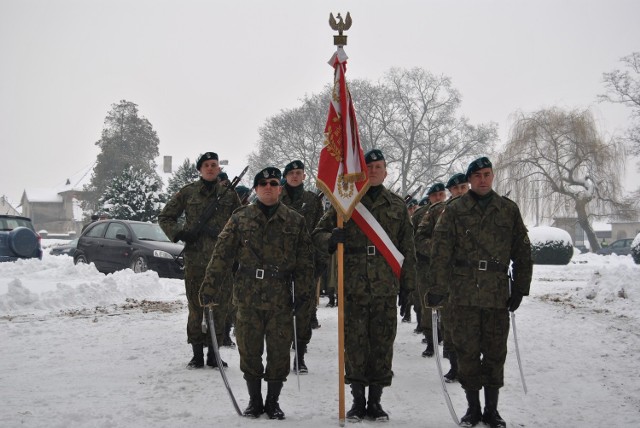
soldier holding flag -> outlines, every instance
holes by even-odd
[[[412,226],[404,201],[384,187],[383,182],[387,175],[385,158],[380,150],[374,149],[365,155],[370,187],[354,211],[354,221],[347,221],[343,229],[337,227],[337,213],[333,207],[326,212],[312,235],[318,248],[324,248],[327,254],[333,253],[339,243],[344,243],[345,268],[344,295],[345,339],[345,383],[350,384],[353,397],[353,406],[347,413],[347,419],[360,420],[367,416],[376,420],[389,420],[388,414],[381,407],[381,397],[383,388],[391,385],[393,349],[397,326],[396,297],[401,289],[408,294],[414,289],[416,276],[415,269],[416,264]],[[365,397],[365,389],[369,386],[368,401]]]

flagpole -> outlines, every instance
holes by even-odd
[[[344,360],[344,273],[344,243],[339,243],[337,247],[337,267],[338,281],[337,288],[338,310],[338,355],[339,361],[338,365],[339,371],[339,383],[338,387],[339,393],[339,422],[340,426],[345,426],[345,415]],[[337,212],[337,227],[342,229],[344,224],[343,218],[341,214]]]

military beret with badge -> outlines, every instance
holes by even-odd
[[[283,171],[283,177],[286,177],[287,173],[291,171],[296,169],[300,169],[304,170],[305,168],[304,164],[302,161],[298,160],[294,160],[286,165]]]
[[[443,183],[441,182],[437,182],[430,187],[427,192],[427,195],[430,195],[434,193],[444,191],[445,189],[445,187]]]
[[[365,163],[368,164],[372,162],[377,161],[385,160],[384,156],[381,150],[377,149],[373,149],[368,151],[365,155]]]
[[[488,157],[482,157],[475,160],[469,164],[466,174],[466,178],[468,179],[471,175],[472,174],[477,171],[486,168],[492,168],[492,164]]]
[[[196,169],[199,171],[203,163],[208,160],[219,160],[218,155],[214,152],[205,152],[204,154],[200,155],[200,156],[197,161],[196,165]]]
[[[280,181],[282,177],[281,171],[275,167],[266,167],[260,171],[255,175],[253,184],[253,188],[257,187],[261,180],[267,180],[272,178]]]
[[[464,173],[457,173],[453,175],[452,175],[448,181],[445,187],[448,189],[454,186],[468,182],[467,177]]]

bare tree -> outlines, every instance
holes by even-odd
[[[624,171],[625,153],[622,146],[617,140],[605,141],[598,133],[592,114],[587,110],[565,111],[554,107],[529,114],[520,113],[513,127],[504,152],[499,156],[495,172],[499,179],[496,183],[496,190],[502,193],[508,190],[511,197],[518,202],[523,212],[530,215],[536,213],[547,217],[576,215],[578,222],[587,235],[592,251],[596,251],[600,246],[590,223],[591,218],[606,217],[626,218],[634,215],[633,204],[621,197],[620,179]]]
[[[633,53],[620,59],[626,69],[624,71],[617,69],[607,73],[603,73],[603,81],[608,93],[599,96],[600,101],[606,101],[626,106],[631,109],[631,124],[626,133],[626,141],[632,155],[640,156],[640,52],[633,52]],[[636,166],[640,172],[640,163]],[[635,192],[640,196],[640,190]]]
[[[461,103],[460,93],[452,87],[450,78],[442,76],[435,76],[423,69],[415,68],[409,70],[393,68],[382,78],[386,94],[383,98],[386,104],[381,105],[378,110],[378,118],[384,131],[385,140],[383,145],[389,166],[395,174],[397,184],[403,194],[419,184],[427,186],[437,181],[445,181],[452,173],[461,171],[472,158],[491,151],[497,138],[497,124],[493,123],[477,126],[470,125],[468,119],[458,114]]]
[[[300,160],[305,164],[306,184],[314,186],[317,179],[317,168],[320,152],[324,139],[324,134],[330,94],[329,90],[303,98],[301,106],[287,110],[283,110],[277,115],[267,119],[259,131],[258,149],[250,154],[248,162],[251,170],[256,172],[268,165],[272,165],[282,169],[288,163],[293,160]]]
[[[458,114],[461,102],[458,92],[451,87],[450,78],[436,77],[420,68],[410,70],[392,69],[379,83],[372,83],[366,80],[355,80],[348,82],[354,104],[362,147],[365,151],[374,148],[380,149],[385,153],[390,173],[389,187],[398,189],[403,195],[420,185],[425,188],[437,181],[445,181],[452,173],[462,171],[471,159],[485,153],[490,153],[497,138],[497,125],[493,123],[476,126],[470,125],[468,119]],[[259,132],[260,137],[257,150],[248,157],[251,170],[258,170],[266,164],[282,166],[294,159],[300,159],[305,163],[308,183],[316,183],[318,157],[324,141],[324,130],[333,87],[327,86],[321,93],[305,97],[300,107],[282,111],[277,115],[266,120]]]

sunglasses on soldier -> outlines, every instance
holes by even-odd
[[[275,187],[280,186],[280,182],[276,180],[270,180],[268,181],[262,180],[258,182],[258,186],[264,187],[267,186]]]

